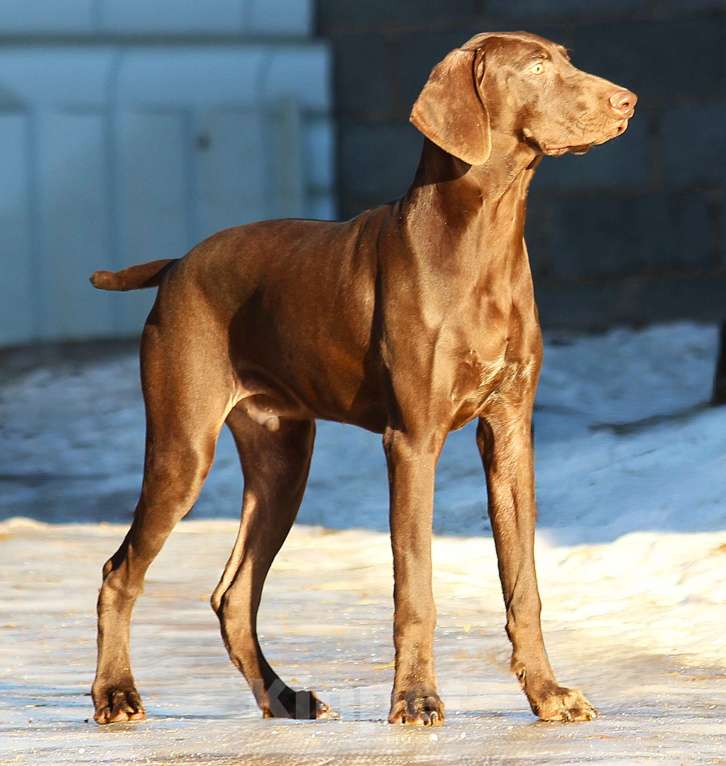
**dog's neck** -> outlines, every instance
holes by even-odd
[[[480,257],[500,260],[521,251],[528,190],[540,157],[532,148],[510,136],[493,132],[491,153],[486,163],[476,166],[469,165],[426,139],[415,179],[401,202],[407,232],[414,244],[428,242],[435,245],[441,241],[440,220],[445,222],[445,253],[440,253],[441,257],[456,258],[459,251],[463,254],[475,253]]]
[[[493,202],[507,194],[526,171],[536,169],[540,156],[529,145],[515,138],[500,132],[493,132],[491,138],[492,145],[489,157],[484,164],[473,166],[450,154],[429,140],[425,139],[416,175],[407,196],[415,194],[417,189],[433,185],[437,186],[439,192],[448,197],[460,196],[462,202],[472,191],[481,201]],[[528,185],[522,190],[526,196]],[[532,173],[526,173],[530,180]]]

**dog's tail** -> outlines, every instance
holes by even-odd
[[[162,259],[132,266],[116,272],[101,270],[94,272],[89,279],[93,286],[101,290],[118,291],[124,291],[154,287],[158,286],[163,276],[179,259]]]

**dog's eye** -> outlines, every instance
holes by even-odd
[[[532,74],[539,75],[544,73],[544,66],[543,62],[537,62],[531,66],[530,71]]]

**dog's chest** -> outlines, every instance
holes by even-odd
[[[532,389],[536,384],[537,376],[537,363],[535,357],[523,358],[512,355],[510,350],[504,345],[496,355],[485,355],[473,348],[463,350],[458,357],[450,398],[455,411],[454,418],[454,428],[460,427],[485,412],[488,404],[494,399],[500,400],[504,397],[515,406],[529,400]]]

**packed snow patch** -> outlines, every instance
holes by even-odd
[[[636,530],[705,531],[726,527],[726,510],[722,501],[726,477],[726,408],[707,408],[717,344],[717,328],[684,323],[652,327],[638,332],[620,329],[594,337],[548,337],[535,417],[540,527],[564,542],[605,541]],[[140,484],[143,460],[144,418],[136,354],[131,352],[99,363],[68,364],[41,368],[0,387],[0,433],[4,442],[0,519],[22,515],[53,522],[130,520]],[[299,522],[333,528],[359,527],[385,531],[388,527],[386,472],[380,437],[353,427],[320,422],[312,468]],[[449,436],[438,470],[435,529],[438,534],[477,535],[488,532],[483,475],[472,424]],[[239,517],[242,482],[239,463],[230,435],[223,431],[214,467],[190,518]]]

